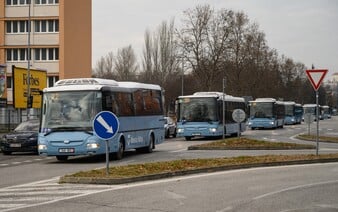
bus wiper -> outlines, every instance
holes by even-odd
[[[59,127],[55,128],[51,128],[50,131],[49,131],[44,135],[46,136],[52,133],[57,132],[61,132],[68,131],[66,132],[77,131],[82,131],[90,135],[93,135],[93,132],[92,132],[90,127]]]

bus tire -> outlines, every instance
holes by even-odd
[[[192,137],[190,136],[185,136],[186,141],[190,141]]]
[[[11,155],[12,152],[8,151],[3,151],[3,155]]]
[[[123,158],[124,150],[124,144],[123,140],[120,140],[119,143],[118,151],[116,153],[115,152],[113,156],[115,160],[121,160]]]
[[[154,136],[152,135],[151,134],[149,141],[149,145],[148,146],[144,148],[144,152],[147,153],[152,153],[154,148],[155,148],[154,140]]]
[[[68,156],[66,155],[57,155],[56,158],[58,161],[66,161],[68,158]]]

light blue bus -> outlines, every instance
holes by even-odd
[[[328,119],[331,118],[330,109],[331,108],[327,105],[323,105],[322,107],[321,105],[321,115],[322,115],[321,117],[324,121],[324,119]]]
[[[284,123],[285,125],[289,125],[300,124],[302,120],[303,110],[303,108],[301,104],[298,104],[292,101],[284,101],[285,107],[285,116]]]
[[[296,124],[301,124],[304,111],[303,106],[301,104],[297,103],[296,103],[294,107],[294,114],[296,122]]]
[[[310,114],[312,119],[312,120],[309,121],[313,122],[311,121],[316,121],[316,114],[317,108],[317,104],[304,104],[303,107],[303,116],[306,116],[308,114]],[[319,119],[321,119],[321,115],[319,111]],[[303,118],[304,121],[304,117]]]
[[[250,115],[248,122],[248,126],[252,129],[263,128],[271,128],[269,129],[283,128],[284,124],[285,114],[285,106],[284,102],[280,101],[275,100],[277,99],[271,98],[258,98],[252,101],[249,101]]]
[[[241,109],[246,112],[246,104],[244,98],[240,97],[235,97],[218,92],[197,92],[191,95],[179,96],[176,101],[177,123],[177,136],[184,137],[186,140],[190,140],[194,137],[222,137],[224,132],[225,135],[237,135],[238,132],[244,132],[246,128],[245,122],[242,122],[240,125],[233,120],[232,114],[235,109]],[[224,116],[225,122],[223,131],[223,103],[224,105]]]
[[[93,133],[93,120],[98,113],[102,111],[111,111],[117,116],[120,124],[118,133],[112,139],[108,140],[110,148],[110,153],[113,153],[115,159],[122,159],[124,151],[131,149],[135,149],[144,152],[152,152],[156,144],[162,143],[164,139],[163,93],[161,87],[157,85],[132,82],[118,82],[114,80],[110,80],[94,78],[78,78],[74,79],[67,79],[58,81],[53,87],[43,89],[43,98],[41,116],[41,124],[38,139],[38,150],[40,155],[55,156],[59,160],[67,160],[69,156],[88,155],[96,155],[105,153],[106,141],[101,139]]]

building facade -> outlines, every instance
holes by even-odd
[[[91,0],[0,0],[0,57],[1,73],[5,73],[6,79],[0,76],[0,86],[2,81],[5,81],[5,92],[1,97],[6,99],[7,104],[6,108],[10,108],[13,104],[13,79],[12,66],[31,68],[45,70],[47,74],[47,87],[52,86],[59,79],[79,77],[91,77],[91,51],[92,46],[91,39],[92,22],[91,11]]]

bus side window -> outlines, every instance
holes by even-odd
[[[161,99],[160,100],[161,94],[160,96],[160,91],[152,91],[152,105],[154,106],[152,106],[154,114],[162,114]]]
[[[134,92],[135,108],[136,115],[144,115],[144,108],[143,99],[142,92],[143,91],[139,90],[135,92]]]
[[[129,116],[134,114],[133,111],[133,109],[131,103],[131,94],[127,93],[122,93],[122,92],[117,94],[117,102],[119,110],[121,116]]]

